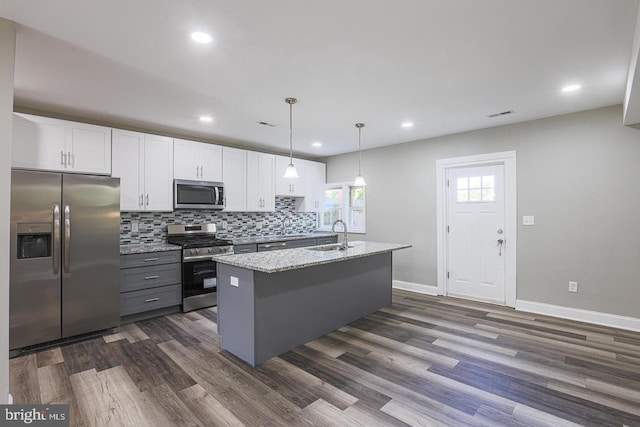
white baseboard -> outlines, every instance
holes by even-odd
[[[599,325],[640,332],[640,318],[636,318],[581,309],[559,306],[543,303],[519,300],[516,300],[515,310],[530,312],[589,323]]]
[[[409,282],[397,280],[393,280],[392,285],[393,288],[398,289],[429,295],[433,296],[437,296],[437,286],[432,286],[428,285]]]

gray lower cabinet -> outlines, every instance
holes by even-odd
[[[338,239],[338,237],[336,236],[329,236],[327,237],[320,237],[316,239],[316,243],[317,245],[321,245],[332,244],[337,243]]]
[[[307,239],[291,240],[284,241],[265,243],[258,244],[258,252],[267,251],[296,248],[302,247],[313,246],[317,245],[316,238],[311,238]]]
[[[255,244],[246,244],[234,245],[233,248],[234,250],[234,254],[240,254],[257,252],[257,244],[253,243]]]
[[[124,255],[120,256],[120,284],[121,316],[126,316],[168,307],[180,305],[182,300],[181,265],[181,251],[169,251],[165,252]]]

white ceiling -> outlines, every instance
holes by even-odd
[[[333,155],[358,150],[356,122],[366,122],[362,135],[363,149],[623,103],[639,0],[325,0],[321,1],[275,0],[222,1],[218,0],[1,0],[0,16],[19,23],[16,57],[15,96],[17,106],[177,134],[278,152],[288,150],[288,107],[283,98],[298,97],[294,110],[294,152],[309,157]],[[189,38],[192,31],[208,31],[215,40],[209,45],[198,45]],[[579,82],[583,89],[572,93],[561,93],[562,86]],[[486,115],[512,109],[515,114],[491,119]],[[201,114],[212,114],[214,121],[206,125],[197,119]],[[406,120],[416,123],[412,129],[399,127]],[[274,128],[258,125],[257,120],[276,124]],[[316,140],[324,143],[319,150],[310,145]]]

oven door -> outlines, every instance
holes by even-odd
[[[209,260],[198,260],[200,261],[183,262],[183,311],[189,311],[200,308],[217,305],[217,262]]]

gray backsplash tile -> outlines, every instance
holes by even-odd
[[[262,236],[275,234],[281,231],[283,219],[287,217],[291,218],[291,226],[287,226],[287,233],[295,233],[314,232],[317,227],[317,213],[296,212],[295,205],[295,198],[277,196],[275,206],[275,212],[227,212],[198,210],[194,211],[183,210],[172,212],[121,212],[120,235],[120,244],[159,243],[164,243],[167,239],[167,224],[200,223],[215,223],[218,229],[217,236],[221,238]],[[138,223],[138,232],[132,232],[132,223]],[[222,228],[223,222],[227,223],[226,230]]]

